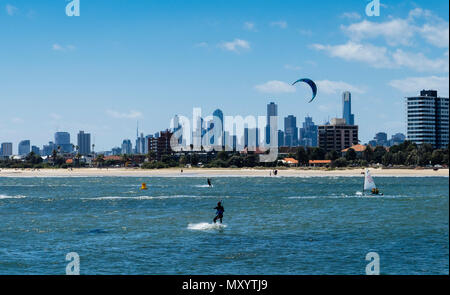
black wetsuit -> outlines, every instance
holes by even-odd
[[[210,180],[211,179],[207,179],[207,182],[210,187],[212,186],[212,184]]]
[[[221,224],[222,222],[224,210],[224,207],[222,205],[219,205],[213,209],[217,209],[216,216],[213,221],[214,221],[215,224],[218,219],[219,219]]]

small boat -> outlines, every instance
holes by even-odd
[[[147,190],[148,189],[146,183],[142,183],[141,186],[141,188],[139,189],[143,190]]]
[[[372,195],[383,195],[376,186],[376,185],[370,173],[369,169],[366,169],[365,173],[363,174],[365,175],[364,184],[363,193],[366,191],[370,191]]]

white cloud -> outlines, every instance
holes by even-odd
[[[8,4],[5,6],[7,14],[10,16],[11,16],[15,15],[18,10],[18,8],[12,5]]]
[[[251,22],[245,22],[244,25],[244,29],[248,30],[249,31],[256,31],[256,27],[255,23]]]
[[[320,80],[322,81],[316,81],[317,86],[320,92],[322,92],[326,94],[340,94],[345,91],[349,91],[353,93],[356,93],[361,94],[366,92],[361,88],[347,83],[342,81],[340,81]]]
[[[450,71],[449,70],[448,62],[449,63],[448,51],[441,57],[433,59],[428,58],[422,53],[416,53],[406,52],[400,49],[393,52],[389,51],[386,47],[380,47],[369,44],[362,44],[351,41],[340,45],[331,45],[313,44],[312,48],[318,50],[327,52],[330,56],[340,58],[349,61],[355,61],[364,62],[375,68],[409,68],[419,72],[430,72],[441,73]]]
[[[374,22],[366,20],[346,26],[341,26],[341,29],[354,41],[358,42],[367,39],[371,39],[380,37],[384,38],[388,45],[393,46],[401,45],[406,46],[412,46],[414,43],[414,37],[419,36],[431,45],[442,48],[448,48],[449,44],[449,23],[438,17],[433,15],[430,11],[417,8],[409,12],[409,17],[405,19],[399,18],[393,18],[384,22]],[[425,23],[421,25],[417,24],[417,21],[425,19]]]
[[[282,29],[286,29],[288,25],[286,21],[275,21],[270,23],[271,26],[275,26],[280,28]]]
[[[110,116],[114,118],[121,119],[134,119],[138,118],[142,116],[142,113],[138,111],[132,110],[128,112],[121,112],[123,113],[113,110],[107,110],[106,113]]]
[[[417,94],[419,90],[426,89],[432,89],[437,90],[439,95],[448,97],[449,93],[449,77],[430,76],[428,77],[411,77],[403,79],[389,81],[389,85],[394,88],[395,88],[404,93],[410,94],[412,95]]]
[[[57,51],[72,51],[76,49],[75,46],[71,45],[64,46],[57,43],[56,43],[52,45],[52,50]]]
[[[344,18],[352,20],[357,20],[361,19],[361,15],[359,13],[355,12],[346,12],[342,14],[341,17]]]
[[[391,67],[391,63],[387,55],[387,48],[383,47],[379,47],[369,44],[361,44],[350,41],[345,44],[339,45],[331,45],[313,44],[312,47],[317,50],[326,51],[331,57],[338,57],[348,61],[356,61],[363,62],[367,63],[376,68],[382,68]]]
[[[254,87],[259,91],[265,93],[277,94],[284,93],[292,93],[296,91],[295,87],[287,83],[280,81],[273,80],[267,82],[263,84],[257,85]]]
[[[386,22],[380,22],[380,23],[364,20],[361,22],[352,24],[348,26],[341,26],[341,28],[352,40],[356,41],[360,41],[366,39],[370,39],[380,37],[384,37],[387,43],[392,46],[399,45],[411,45],[411,40],[414,35],[414,31],[412,30],[411,26],[407,20],[399,19],[393,19]]]
[[[411,53],[405,52],[401,49],[397,49],[392,55],[393,60],[396,65],[401,67],[405,67],[409,68],[414,69],[419,72],[449,72],[449,62],[448,55],[442,58],[432,59],[427,58],[423,53]]]
[[[435,25],[425,24],[421,27],[418,30],[422,37],[429,43],[437,47],[444,48],[448,48],[449,46],[449,27],[448,22],[445,26],[445,24],[441,24]]]
[[[225,50],[234,52],[239,53],[241,49],[247,50],[250,49],[250,44],[248,41],[239,39],[234,39],[233,41],[227,42],[223,42],[219,44],[219,48],[220,47]]]

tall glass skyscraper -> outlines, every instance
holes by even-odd
[[[54,136],[55,140],[55,144],[61,148],[61,152],[66,153],[70,153],[73,151],[73,147],[71,143],[70,142],[70,134],[67,132],[56,132]]]
[[[312,117],[305,117],[305,121],[303,124],[303,128],[300,128],[300,144],[301,146],[310,147],[317,147],[318,135],[318,126],[314,124],[313,120],[312,122]]]
[[[271,130],[270,121],[270,117],[278,116],[278,105],[273,102],[272,102],[267,105],[266,131],[266,137],[265,135],[266,144],[270,144],[270,128]],[[274,134],[277,134],[277,130],[274,130],[272,131],[276,133]]]
[[[298,144],[298,129],[296,121],[296,117],[292,115],[287,116],[289,117],[285,117],[284,121],[284,125],[285,131],[284,130],[285,138],[284,145],[287,146],[297,146]]]
[[[28,155],[30,153],[31,149],[31,147],[30,140],[24,140],[20,142],[18,146],[18,154],[21,156]]]
[[[83,132],[85,131],[81,131],[78,133],[77,144],[79,148],[79,153],[82,155],[87,155],[91,153],[91,135],[88,133]]]
[[[124,141],[123,139],[122,148],[122,154],[127,155],[133,154],[132,153],[132,145],[131,140],[127,139],[125,139]]]
[[[422,144],[427,143],[431,144],[436,148],[443,148],[449,145],[449,98],[438,97],[437,91],[433,90],[422,90],[419,97],[406,97],[407,111],[407,139],[418,144]]]
[[[220,142],[215,142],[215,139],[213,134],[210,139],[210,144],[219,145],[224,146],[224,117],[223,113],[220,109],[216,109],[213,113],[213,121],[210,123],[209,128],[213,128],[218,127],[221,129],[218,131],[216,129],[214,133],[217,133],[216,132],[221,134]],[[214,122],[217,122],[217,124],[214,124]],[[217,126],[219,125],[219,121],[221,126]]]
[[[343,108],[343,117],[345,120],[347,125],[354,125],[354,116],[351,112],[351,93],[348,91],[347,91],[342,94]]]

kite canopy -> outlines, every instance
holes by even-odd
[[[308,84],[311,88],[313,93],[312,99],[308,102],[310,103],[314,100],[317,94],[317,87],[313,80],[306,78],[302,78],[304,79],[300,79],[294,82],[292,85],[294,85],[299,82],[303,82]]]

